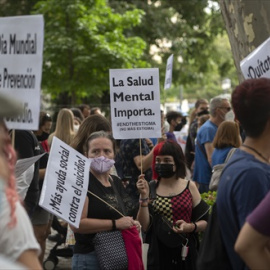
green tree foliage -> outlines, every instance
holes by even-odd
[[[11,0],[13,1],[7,0],[1,0],[0,3],[0,16],[3,17],[10,16],[29,15],[31,12],[34,5],[37,1],[35,0],[26,0],[28,1],[22,0]]]
[[[52,96],[56,103],[65,105],[78,103],[82,101],[92,104],[101,102],[109,103],[109,68],[120,68],[158,67],[160,71],[160,82],[163,100],[173,100],[179,98],[179,87],[183,85],[184,93],[184,98],[195,99],[199,97],[209,98],[222,93],[221,82],[226,77],[231,78],[233,86],[237,83],[237,79],[230,47],[220,12],[216,5],[209,5],[210,0],[120,0],[48,0],[44,1],[24,0],[17,0],[11,1],[3,0],[0,6],[0,16],[9,16],[36,13],[43,14],[45,19],[44,67],[42,80],[43,86]],[[163,88],[167,58],[174,53],[173,85],[165,94]]]
[[[228,77],[235,81],[235,70],[229,44],[220,12],[217,5],[210,5],[208,0],[171,1],[163,0],[139,1],[128,0],[122,1],[120,6],[119,1],[111,0],[110,5],[119,12],[123,12],[128,9],[139,8],[145,11],[142,23],[133,29],[134,33],[146,41],[147,47],[144,57],[151,66],[160,68],[160,72],[161,92],[163,89],[163,85],[166,65],[166,61],[170,54],[174,54],[173,81],[173,85],[166,93],[166,100],[179,98],[179,85],[184,86],[184,98],[196,98],[201,97],[210,98],[221,93],[221,82],[224,78]],[[153,48],[158,52],[154,53]],[[164,92],[161,96],[165,97]]]
[[[107,5],[105,0],[48,0],[46,1],[40,1],[34,6],[35,13],[43,14],[45,19],[45,38],[44,51],[43,86],[51,94],[54,99],[58,99],[63,105],[68,103],[75,104],[79,102],[84,98],[90,97],[102,96],[103,91],[108,91],[109,77],[109,68],[125,68],[146,67],[147,63],[140,59],[146,44],[141,38],[133,36],[127,37],[124,34],[124,30],[128,30],[140,23],[143,12],[137,9],[127,11],[120,15],[116,13]]]

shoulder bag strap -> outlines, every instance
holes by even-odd
[[[109,175],[109,180],[114,191],[116,195],[117,199],[119,203],[119,205],[121,209],[123,214],[126,216],[126,213],[124,205],[121,197],[120,196],[118,191],[116,187],[115,186],[113,179],[111,175]]]
[[[227,163],[230,159],[234,153],[237,148],[232,148],[228,153],[224,163]]]
[[[156,199],[156,192],[157,184],[156,180],[151,180],[149,183],[150,195],[150,199],[152,200]]]

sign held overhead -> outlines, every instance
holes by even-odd
[[[268,38],[268,39],[246,57],[246,58],[241,61],[240,66],[245,79],[254,79],[263,77],[268,78],[270,78],[270,38]]]
[[[172,83],[172,78],[173,62],[173,54],[167,59],[166,72],[165,79],[164,88],[165,90],[170,88]]]
[[[5,17],[0,18],[0,91],[8,96],[12,98],[15,97],[22,103],[23,111],[19,116],[5,119],[9,129],[14,129],[37,130],[39,122],[40,102],[40,95],[42,68],[43,45],[44,33],[44,23],[42,15],[35,15],[31,16]]]
[[[110,69],[110,91],[111,111],[111,115],[113,135],[115,139],[124,139],[147,138],[154,137],[158,138],[161,137],[161,128],[160,105],[159,74],[158,69],[155,68],[151,69]]]

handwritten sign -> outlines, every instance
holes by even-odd
[[[54,136],[53,140],[43,185],[40,198],[39,205],[48,211],[58,216],[77,228],[79,225],[88,187],[89,177],[89,172],[91,161],[83,155],[78,152]]]

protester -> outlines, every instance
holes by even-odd
[[[71,143],[71,147],[72,147],[79,152],[84,155],[86,155],[85,143],[86,143],[88,137],[94,132],[103,130],[103,131],[111,133],[111,125],[109,121],[104,117],[101,115],[94,115],[86,118],[82,123],[79,128],[77,133]],[[65,240],[67,241],[69,245],[73,245],[74,243],[72,234],[69,227],[69,225],[67,229],[61,226],[61,225],[55,217],[53,221],[53,226],[52,226],[58,233],[48,237],[52,241],[60,241],[67,236],[69,238]]]
[[[80,109],[76,108],[72,108],[69,110],[71,110],[74,116],[74,132],[77,133],[79,127],[82,122],[85,118]]]
[[[21,199],[24,201],[24,205],[27,212],[30,218],[31,218],[38,204],[40,190],[39,187],[39,161],[37,161],[29,167],[26,171],[16,178],[17,189]],[[15,150],[17,151],[19,159],[31,158],[40,154],[40,146],[38,141],[36,137],[33,132],[34,131],[28,130],[15,130],[11,133],[13,138],[15,135],[14,143],[15,141]]]
[[[48,139],[49,146],[51,146],[53,137],[55,136],[59,139],[66,143],[66,144],[70,144],[72,141],[75,135],[74,128],[74,120],[73,122],[74,116],[71,110],[64,108],[60,110],[58,114],[56,123],[56,127],[55,131],[51,134],[50,135]]]
[[[93,107],[92,109],[91,107],[90,114],[90,115],[101,114],[102,114],[101,111],[102,110],[98,107]]]
[[[39,129],[36,135],[44,151],[47,153],[49,152],[48,138],[50,134],[52,126],[52,119],[50,115],[50,114],[47,113],[42,111],[40,114]]]
[[[1,268],[10,269],[42,269],[38,259],[39,246],[34,236],[32,227],[27,214],[21,204],[16,190],[15,175],[14,175],[16,160],[16,154],[14,148],[12,147],[8,131],[2,118],[0,120],[0,201],[0,240]],[[16,116],[18,109],[14,104],[0,94],[0,117],[7,116]],[[12,262],[12,266],[8,265]]]
[[[210,105],[210,119],[203,124],[198,131],[195,149],[195,162],[193,180],[196,181],[199,186],[200,193],[209,192],[209,184],[212,172],[212,163],[211,159],[214,148],[212,142],[214,138],[219,125],[225,120],[225,116],[231,109],[229,101],[224,98],[216,97],[211,100]]]
[[[74,116],[74,129],[75,135],[78,131],[79,127],[80,126],[82,122],[79,118]]]
[[[207,114],[209,114],[209,104],[207,100],[205,99],[200,99],[196,101],[194,111],[191,113],[189,129],[188,134],[185,151],[185,155],[188,168],[191,169],[191,167],[194,161],[195,153],[195,140],[197,135],[198,123],[198,117],[200,113]]]
[[[213,143],[214,150],[212,156],[212,167],[218,164],[220,164],[224,163],[227,156],[231,149],[240,147],[241,143],[241,139],[239,130],[239,126],[236,122],[230,121],[223,121],[225,122],[221,123],[214,138]]]
[[[247,218],[246,222],[242,228],[236,242],[235,247],[236,252],[238,253],[250,269],[257,269],[268,270],[270,265],[270,255],[269,251],[270,245],[270,217],[269,213],[270,197],[270,191],[268,194],[263,200],[256,208]]]
[[[165,119],[164,112],[163,110],[160,110],[161,122],[161,134],[164,140],[168,139],[167,138],[165,131],[164,122]],[[158,138],[150,138],[150,139],[152,142],[153,147],[152,148],[157,144],[158,142]],[[151,147],[149,147],[150,148],[151,150]]]
[[[88,118],[86,117],[90,116],[91,110],[89,105],[85,104],[82,104],[77,107],[80,109],[80,110],[84,118]]]
[[[48,113],[41,111],[39,121],[39,128],[36,132],[35,130],[34,133],[39,142],[40,148],[40,154],[46,153],[41,158],[39,162],[39,188],[41,192],[46,170],[48,159],[48,144],[46,143],[49,136],[52,125],[52,118]],[[38,205],[37,205],[31,218],[31,220],[36,238],[41,248],[41,252],[39,256],[40,263],[42,264],[46,247],[46,240],[49,234],[52,220],[52,215],[47,211]],[[42,147],[45,146],[45,148]]]
[[[241,124],[246,133],[246,138],[244,142],[234,154],[224,169],[219,182],[219,191],[217,197],[217,213],[223,240],[230,263],[233,269],[238,270],[247,269],[246,265],[234,250],[234,246],[241,227],[244,225],[246,218],[255,208],[266,195],[270,188],[270,175],[269,171],[270,143],[269,137],[270,133],[270,79],[262,78],[246,80],[236,87],[232,94],[232,104],[236,118]]]
[[[49,146],[51,146],[54,135],[55,136],[59,139],[65,143],[69,145],[72,142],[75,135],[74,126],[74,116],[71,110],[66,108],[64,108],[59,111],[57,118],[55,132],[51,133],[48,139]],[[67,228],[67,223],[65,223],[61,224],[56,216],[54,216],[53,219],[52,224],[52,228],[58,232],[57,234],[48,236],[49,240],[57,242],[62,240],[66,238]]]
[[[170,269],[183,269],[190,270],[195,269],[198,245],[195,233],[202,231],[206,228],[209,208],[207,204],[203,201],[194,182],[185,180],[186,172],[185,159],[181,147],[174,141],[168,140],[157,145],[154,150],[153,164],[154,178],[157,174],[158,183],[151,182],[150,186],[155,183],[154,192],[149,190],[149,185],[142,174],[137,183],[137,187],[140,193],[140,205],[138,215],[138,220],[141,224],[143,229],[146,233],[146,241],[149,242],[148,261],[148,270]],[[174,229],[165,234],[162,239],[163,232],[160,225],[161,223]],[[186,245],[189,250],[185,260],[181,258],[182,247]],[[169,241],[169,236],[177,240],[177,247],[172,247]],[[167,222],[163,223],[164,218]],[[156,196],[152,195],[156,192]]]
[[[208,114],[204,114],[202,115],[198,114],[197,121],[197,132],[201,126],[208,120],[210,119],[210,115]],[[195,145],[194,147],[194,158],[195,156]]]
[[[169,111],[166,115],[166,119],[169,125],[169,130],[170,131],[166,132],[167,139],[171,139],[175,141],[177,141],[175,136],[173,132],[175,131],[179,131],[179,127],[181,126],[182,128],[182,120],[183,116],[180,112],[174,111]]]
[[[140,175],[142,170],[145,175],[145,179],[149,182],[152,178],[151,164],[153,155],[153,150],[154,148],[150,150],[145,139],[125,139],[121,141],[119,147],[115,160],[116,161],[115,166],[119,177],[124,181],[128,181],[128,184],[126,186],[126,190],[129,195],[133,200],[136,205],[138,204],[139,193],[136,187],[136,183],[139,175]]]
[[[86,149],[86,142],[88,138],[93,132],[100,131],[104,131],[108,133],[111,133],[111,125],[109,121],[104,117],[102,115],[96,114],[98,115],[92,115],[86,118],[82,123],[72,143],[71,142],[71,147],[72,147],[79,152],[84,155],[86,155],[87,150]],[[74,246],[75,242],[74,235],[70,228],[70,226],[68,226],[68,230],[67,234],[66,243],[71,246]],[[114,165],[111,169],[110,173],[114,175],[116,175],[114,167]]]
[[[80,126],[78,131],[71,144],[71,148],[72,147],[79,152],[84,155],[86,154],[86,150],[84,149],[86,141],[90,135],[94,132],[103,130],[104,131],[110,133],[111,131],[111,126],[110,122],[103,116],[98,114],[96,115],[92,115],[88,117],[84,120]]]
[[[109,171],[114,163],[115,147],[115,143],[111,135],[103,131],[91,133],[86,142],[86,152],[88,157],[92,159],[88,190],[93,194],[88,193],[85,202],[81,218],[80,224],[78,229],[71,227],[75,233],[76,242],[74,248],[74,253],[72,261],[72,269],[99,269],[99,263],[96,256],[94,242],[95,233],[114,230],[123,230],[128,229],[134,226],[138,228],[140,227],[139,223],[129,216],[133,208],[134,207],[119,178],[115,176],[110,176]],[[118,213],[95,196],[99,197],[119,211]],[[119,212],[124,214],[126,212],[125,216],[120,215]],[[108,243],[114,240],[112,239],[108,239]]]

